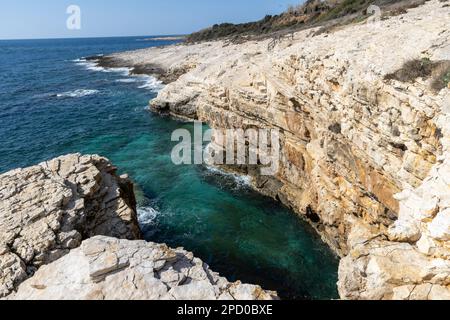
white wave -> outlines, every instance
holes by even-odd
[[[78,58],[70,61],[74,62],[85,62],[88,60],[84,57],[80,58]],[[96,56],[96,57],[100,58],[104,56],[103,54],[100,54]]]
[[[99,66],[97,61],[93,60],[89,61],[83,58],[79,59],[72,60],[77,64],[77,65],[85,67],[87,70],[99,72],[104,72],[108,73],[115,72],[123,74],[125,76],[129,76],[130,74],[131,69],[129,68],[124,67],[118,68],[106,68]]]
[[[106,71],[106,69],[97,65],[98,64],[94,61],[88,61],[85,59],[75,59],[77,60],[73,60],[77,65],[85,67],[87,70],[94,71],[103,72],[101,71]]]
[[[142,89],[147,89],[155,91],[161,90],[163,87],[163,83],[154,77],[152,76],[144,75],[146,76],[138,76],[143,79],[141,80],[145,83],[142,85],[138,87]]]
[[[135,112],[149,111],[150,110],[149,106],[144,106],[146,107],[136,107],[134,108],[134,112]]]
[[[116,82],[123,83],[138,83],[138,88],[143,89],[147,89],[153,91],[158,91],[162,89],[163,87],[163,83],[155,78],[155,77],[147,75],[131,75],[133,76],[129,76],[129,78],[121,79],[116,80]]]
[[[247,175],[241,175],[234,173],[228,172],[212,166],[206,166],[206,170],[207,169],[209,173],[216,175],[220,175],[232,178],[235,182],[237,186],[237,187],[241,188],[246,187],[244,188],[251,187],[252,185],[252,177]]]
[[[139,81],[139,79],[135,78],[127,78],[125,79],[120,79],[116,80],[116,82],[125,83],[134,83]]]
[[[119,68],[106,68],[108,69],[102,68],[104,69],[103,72],[115,72],[120,73],[125,76],[129,76],[132,69],[130,68],[123,67]]]
[[[151,207],[142,207],[137,209],[138,216],[138,220],[141,225],[149,225],[154,224],[155,221],[160,212]]]
[[[87,70],[99,72],[113,73],[111,72],[119,73],[128,78],[120,79],[116,80],[116,82],[125,83],[143,83],[137,87],[143,89],[147,89],[153,91],[159,91],[164,87],[163,83],[156,78],[152,76],[148,75],[131,75],[132,68],[123,67],[117,68],[106,68],[99,66],[95,60],[91,61],[81,58],[73,60],[76,64],[85,67]]]
[[[56,94],[56,97],[63,98],[75,98],[87,96],[91,95],[96,94],[100,91],[97,90],[78,89],[77,90],[65,92],[64,93]]]

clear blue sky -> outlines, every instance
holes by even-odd
[[[257,20],[268,14],[276,14],[285,10],[289,4],[302,2],[302,0],[70,0],[1,0],[0,11],[0,39],[87,37],[141,35],[157,35],[190,33],[216,23],[227,22],[237,23]],[[78,5],[81,9],[81,30],[67,30],[66,21],[69,15],[65,13],[67,8],[71,4]]]

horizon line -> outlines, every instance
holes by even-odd
[[[182,36],[186,36],[190,34],[161,34],[159,35],[134,35],[112,36],[96,36],[74,37],[56,37],[28,38],[12,38],[10,39],[6,38],[0,39],[0,41],[17,41],[38,40],[61,40],[82,39],[94,39],[115,38],[122,38],[143,37],[151,38],[154,37],[161,37]]]

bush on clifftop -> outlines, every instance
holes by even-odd
[[[285,12],[274,16],[268,15],[259,21],[239,24],[224,23],[215,25],[197,32],[193,33],[187,37],[186,42],[194,42],[207,41],[228,38],[236,41],[243,40],[250,38],[269,36],[275,33],[287,33],[313,27],[324,26],[329,30],[333,26],[357,22],[361,21],[368,17],[366,10],[372,4],[382,7],[383,11],[388,11],[391,13],[383,12],[387,15],[403,14],[407,9],[423,4],[426,0],[307,0],[304,4],[292,5]]]

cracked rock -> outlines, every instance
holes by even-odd
[[[22,281],[43,265],[53,262],[80,245],[82,240],[95,235],[104,235],[129,239],[139,239],[141,235],[137,221],[134,195],[131,182],[127,179],[119,178],[114,172],[114,168],[108,160],[99,156],[83,156],[79,154],[72,154],[48,161],[32,167],[14,170],[0,175],[0,297],[7,295]]]
[[[269,300],[278,299],[276,292],[263,290],[260,286],[239,283],[231,283],[217,274],[209,271],[209,267],[199,259],[192,259],[192,254],[182,249],[172,249],[164,245],[139,241],[120,240],[102,236],[97,236],[83,242],[81,246],[58,260],[39,269],[34,276],[21,284],[16,292],[6,298],[13,300],[29,299],[46,300],[104,300],[209,300],[223,299],[262,300]],[[160,263],[165,265],[160,271],[156,268]],[[209,274],[209,277],[197,276],[200,274]],[[203,273],[199,272],[198,268],[203,268]]]

